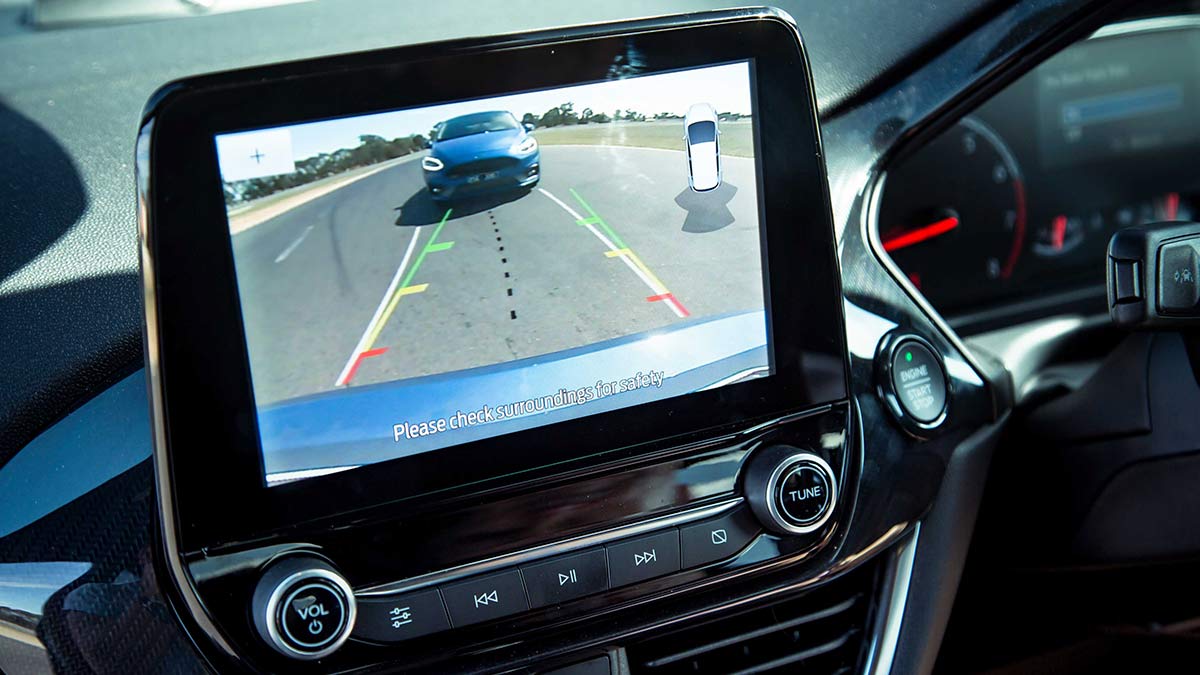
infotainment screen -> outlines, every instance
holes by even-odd
[[[773,365],[759,193],[753,60],[215,135],[267,484],[283,483],[772,375]]]

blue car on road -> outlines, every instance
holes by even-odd
[[[536,139],[530,134],[534,125],[523,125],[509,111],[490,111],[459,116],[440,123],[431,144],[430,154],[422,160],[423,175],[431,197],[438,202],[512,189],[534,187],[540,178],[540,153]]]

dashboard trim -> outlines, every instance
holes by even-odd
[[[201,599],[184,566],[174,505],[174,493],[166,447],[165,409],[164,394],[161,385],[161,359],[157,326],[157,294],[149,233],[150,176],[150,143],[155,123],[151,118],[141,126],[135,148],[135,162],[140,275],[144,294],[143,310],[145,318],[142,326],[150,410],[149,415],[153,441],[152,450],[156,492],[159,509],[158,518],[166,564],[172,585],[179,594],[192,619],[203,633],[227,656],[242,663],[232,645],[225,639],[209,616]]]
[[[1102,329],[1111,325],[1108,314],[1061,314],[1056,316],[973,335],[967,341],[975,348],[984,350],[996,356],[1011,374],[1016,402],[1020,403],[1037,384],[1038,372],[1049,363],[1067,345],[1082,333]]]
[[[880,170],[874,177],[868,178],[868,186],[865,199],[866,205],[862,211],[860,221],[861,235],[878,261],[897,284],[919,308],[925,316],[981,378],[988,372],[944,318],[928,301],[884,251],[879,232],[879,212],[881,207],[883,188],[887,174],[886,170]]]
[[[1139,34],[1186,29],[1200,29],[1200,16],[1188,15],[1174,15],[1137,19],[1109,24],[1097,30],[1087,39],[1092,40],[1135,34]]]
[[[888,566],[888,575],[884,587],[880,589],[880,615],[874,630],[875,639],[869,648],[867,660],[862,672],[872,675],[887,675],[891,672],[897,649],[911,582],[920,531],[920,523],[916,523],[909,537],[896,545]]]

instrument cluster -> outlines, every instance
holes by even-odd
[[[1046,61],[936,137],[898,157],[885,176],[877,223],[878,244],[922,294],[954,323],[968,326],[983,316],[1018,311],[1031,302],[1054,309],[1104,294],[1104,251],[1111,234],[1123,227],[1150,222],[1193,219],[1200,196],[1200,172],[1194,159],[1200,147],[1200,128],[1193,123],[1200,93],[1200,22],[1194,17],[1169,17],[1114,23]]]

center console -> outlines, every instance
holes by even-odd
[[[177,609],[214,663],[258,670],[349,670],[373,666],[434,670],[531,668],[537,659],[617,633],[634,634],[688,603],[730,599],[733,587],[785,573],[819,576],[843,539],[862,465],[862,421],[851,397],[840,279],[807,60],[794,25],[774,11],[740,11],[394,49],[204,76],[167,85],[151,100],[138,144],[147,329],[165,574],[173,581]],[[908,340],[884,378],[899,420],[925,436],[945,419],[949,385],[930,344]]]
[[[660,460],[637,466],[616,466],[611,473],[562,483],[559,487],[429,516],[420,526],[391,520],[313,545],[294,545],[253,561],[263,569],[255,583],[250,611],[259,637],[281,655],[294,659],[318,659],[339,650],[351,651],[343,642],[352,638],[354,650],[401,645],[429,636],[473,630],[470,637],[504,635],[515,626],[546,626],[638,605],[648,599],[745,573],[770,563],[808,558],[833,535],[839,482],[845,470],[847,409],[839,404],[742,432],[669,450]],[[421,552],[398,562],[388,554],[356,551],[354,542],[366,540],[383,552],[406,551],[405,541],[422,541]],[[530,521],[547,517],[559,520],[555,525],[534,526]],[[386,580],[352,588],[349,580]],[[229,579],[213,578],[214,595]],[[705,488],[687,476],[705,476]]]

